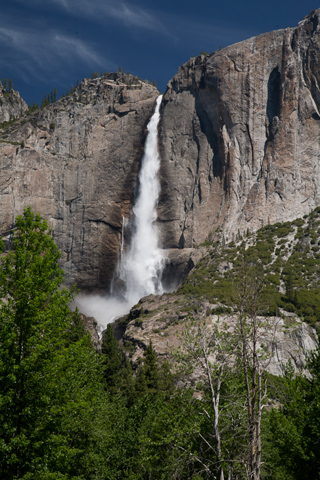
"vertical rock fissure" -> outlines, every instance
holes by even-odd
[[[274,117],[279,115],[280,90],[280,73],[277,65],[272,71],[269,77],[268,84],[267,112],[267,115],[269,123],[269,133],[270,129],[271,123]]]

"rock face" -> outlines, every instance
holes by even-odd
[[[0,81],[0,123],[7,122],[11,120],[19,117],[24,114],[28,110],[28,106],[24,100],[20,97],[19,92],[12,90],[9,92],[5,90]]]
[[[225,316],[212,315],[205,313],[217,306],[204,301],[191,302],[189,306],[179,295],[168,295],[170,296],[155,297],[151,295],[140,300],[140,302],[124,321],[130,320],[123,333],[121,320],[115,323],[115,333],[118,338],[122,338],[126,351],[130,353],[131,360],[135,362],[142,357],[150,341],[158,355],[164,359],[171,359],[171,352],[181,344],[181,335],[185,327],[185,320],[190,312],[190,308],[195,307],[198,313],[192,312],[192,316],[196,320],[205,318],[208,331],[219,321],[220,326],[225,322],[232,329],[237,320],[237,316],[233,314]],[[273,325],[273,328],[261,329],[258,334],[260,338],[258,342],[264,345],[270,353],[267,357],[267,371],[275,375],[283,375],[288,362],[291,362],[296,372],[304,371],[308,357],[318,346],[317,334],[315,329],[299,320],[297,316],[284,311],[282,317],[269,317],[265,319],[259,317],[258,321],[267,320],[268,326]]]
[[[162,242],[167,248],[176,249],[176,255],[181,255],[181,249],[191,248],[204,241],[209,233],[221,227],[230,240],[237,231],[256,230],[264,224],[290,220],[304,215],[320,203],[320,112],[320,66],[319,62],[320,40],[320,9],[311,13],[294,28],[270,32],[215,52],[210,55],[193,58],[181,67],[175,77],[170,81],[162,103],[160,131],[161,167],[161,197],[158,209]]]
[[[88,289],[108,286],[115,268],[121,243],[121,233],[123,218],[128,216],[132,205],[148,121],[153,112],[158,91],[150,84],[126,75],[110,74],[106,77],[83,81],[73,94],[16,123],[8,130],[2,130],[0,149],[1,174],[0,179],[0,232],[6,232],[8,242],[16,214],[21,214],[25,206],[30,204],[35,211],[39,211],[52,225],[55,239],[62,252],[62,257],[67,283]]]

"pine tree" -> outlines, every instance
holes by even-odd
[[[41,109],[43,109],[48,105],[50,104],[50,97],[49,95],[45,95],[42,101],[41,105]]]
[[[104,334],[102,344],[102,350],[104,369],[104,377],[107,390],[113,393],[119,390],[121,373],[124,363],[124,357],[121,351],[118,343],[114,336],[112,325],[108,324],[107,328]]]
[[[144,362],[138,370],[135,385],[135,395],[138,396],[146,394],[151,395],[161,395],[168,398],[174,389],[174,379],[169,365],[166,361],[160,366],[157,355],[150,339],[150,342],[144,354]]]

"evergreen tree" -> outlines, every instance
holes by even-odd
[[[142,366],[138,370],[135,388],[138,395],[147,394],[155,394],[158,392],[160,384],[160,374],[157,357],[156,353],[154,349],[151,340],[144,354],[144,362]]]
[[[38,110],[39,110],[39,105],[35,102],[34,101],[32,107],[29,103],[28,106],[27,115],[28,115]]]
[[[104,334],[102,344],[102,350],[104,369],[104,378],[106,386],[107,391],[113,394],[119,391],[121,383],[121,378],[124,365],[124,357],[122,352],[116,339],[115,340],[113,329],[111,324],[108,324],[107,328]]]
[[[40,108],[43,109],[50,104],[50,97],[49,95],[45,95],[42,101],[41,106]]]
[[[169,398],[175,389],[174,384],[174,377],[168,362],[165,362],[160,365],[151,341],[144,353],[144,361],[138,370],[135,382],[135,400],[144,395],[153,396],[160,396],[163,398]]]
[[[0,260],[0,468],[2,480],[25,479],[57,479],[78,478],[92,469],[91,453],[97,427],[95,420],[97,413],[103,410],[99,385],[101,381],[96,353],[88,336],[82,334],[76,324],[78,320],[70,312],[68,306],[74,292],[59,288],[64,278],[59,263],[60,254],[45,220],[28,207],[22,216],[17,217],[13,243],[13,250],[2,254]]]
[[[142,369],[146,382],[147,388],[152,391],[156,391],[159,387],[160,381],[160,374],[158,364],[157,356],[152,344],[151,339],[148,345],[144,355],[145,355],[144,365]]]

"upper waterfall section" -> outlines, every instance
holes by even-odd
[[[147,128],[148,132],[139,175],[139,188],[137,197],[132,214],[133,214],[131,243],[128,247],[121,260],[120,270],[120,276],[126,286],[126,297],[134,299],[133,304],[144,296],[153,293],[162,293],[161,280],[162,267],[163,263],[162,252],[159,248],[158,233],[156,222],[157,216],[156,209],[158,202],[160,187],[158,175],[160,164],[160,158],[158,150],[158,126],[160,118],[160,107],[162,96],[159,96],[157,100],[154,114],[151,118]]]
[[[76,304],[82,312],[89,316],[94,316],[101,325],[105,325],[119,316],[129,313],[130,309],[143,297],[152,294],[162,294],[161,276],[164,263],[162,252],[158,245],[158,230],[155,222],[157,217],[156,210],[160,188],[158,176],[160,165],[160,158],[158,150],[158,125],[160,117],[159,111],[162,97],[157,98],[155,111],[150,120],[147,127],[148,133],[146,139],[139,175],[139,187],[135,203],[129,218],[124,220],[122,231],[121,254],[116,276],[113,283],[110,297],[87,296],[79,295],[76,300]],[[127,229],[130,230],[130,234],[125,235]],[[129,243],[124,241],[125,236]]]

